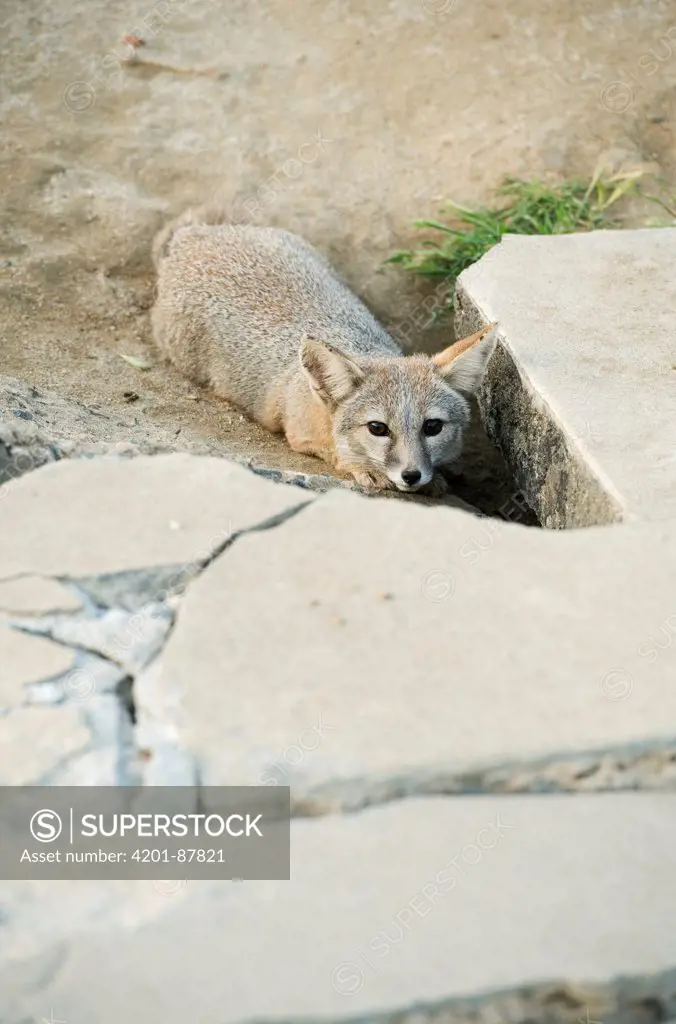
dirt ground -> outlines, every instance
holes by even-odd
[[[487,200],[504,175],[589,175],[601,156],[611,168],[642,165],[672,181],[675,177],[676,13],[668,1],[570,0],[375,0],[147,0],[0,0],[1,53],[0,110],[2,116],[0,278],[3,373],[80,403],[163,438],[212,439],[225,452],[251,455],[261,464],[317,470],[316,462],[294,455],[234,410],[187,385],[152,350],[148,313],[154,295],[149,243],[160,224],[192,203],[218,198],[240,222],[280,225],[301,233],[323,250],[384,323],[409,339],[411,349],[435,350],[450,342],[450,324],[427,329],[418,305],[431,289],[382,261],[418,238],[412,219],[436,215],[445,197],[467,202]],[[513,487],[499,458],[478,429],[473,430],[458,493],[489,511],[508,499]],[[122,39],[131,32],[146,42],[134,64]],[[132,367],[121,355],[137,356],[153,364],[147,371]]]

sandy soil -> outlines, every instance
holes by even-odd
[[[156,359],[147,318],[154,291],[148,244],[163,220],[192,203],[218,197],[239,221],[275,224],[299,231],[326,253],[387,326],[405,332],[411,348],[432,351],[450,342],[450,324],[427,328],[417,307],[430,289],[382,261],[418,236],[410,223],[415,217],[436,215],[443,199],[486,200],[504,175],[588,174],[602,155],[614,166],[643,164],[673,179],[676,28],[669,34],[673,9],[668,2],[489,0],[256,0],[135,0],[0,0],[2,69],[0,104],[3,124],[0,301],[3,332],[1,372],[104,412],[168,438],[210,439],[226,452],[251,455],[263,464],[317,471],[316,462],[296,456],[234,410],[197,391]],[[490,512],[509,499],[513,487],[499,457],[475,428],[457,493]],[[122,38],[130,32],[144,39],[140,64],[128,64]],[[154,364],[147,370],[134,369],[121,355],[139,356]]]

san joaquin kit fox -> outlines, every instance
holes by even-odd
[[[356,296],[340,281],[326,259],[300,237],[281,229],[244,227],[223,223],[219,215],[200,209],[189,211],[158,234],[153,249],[158,276],[157,300],[151,317],[157,345],[185,375],[197,384],[208,386],[273,432],[283,432],[292,449],[318,456],[366,489],[394,488],[411,493],[429,485],[437,468],[452,466],[460,454],[470,409],[465,395],[476,390],[495,345],[492,325],[436,354],[406,356]]]

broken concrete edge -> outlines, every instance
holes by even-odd
[[[247,527],[234,531],[226,537],[203,558],[196,558],[189,562],[170,565],[147,566],[132,570],[125,570],[81,577],[58,576],[58,581],[71,587],[75,593],[88,603],[99,609],[119,608],[127,611],[136,612],[155,602],[163,602],[183,595],[193,581],[197,578],[240,537],[253,532],[262,532],[280,525],[304,509],[313,499],[309,498]]]
[[[55,737],[54,751],[58,754],[42,764],[38,755],[30,775],[16,776],[15,765],[8,763],[9,781],[6,771],[2,772],[4,784],[39,785],[136,785],[138,781],[129,752],[132,747],[132,721],[127,705],[132,680],[121,668],[102,657],[76,649],[73,664],[65,672],[24,684],[24,700],[3,710],[1,718],[7,721],[10,731],[18,726],[20,736],[24,731],[26,744],[36,741],[46,732]]]
[[[111,456],[130,458],[146,455],[166,454],[184,450],[181,446],[135,443],[121,441],[77,443],[65,438],[47,438],[40,430],[29,440],[17,437],[13,440],[7,437],[7,429],[0,430],[0,492],[15,479],[48,463],[66,458],[91,458]],[[248,469],[256,475],[274,482],[287,484],[322,493],[333,487],[355,488],[350,482],[326,473],[307,473],[291,470],[284,470],[257,461],[253,457],[213,450],[205,445],[204,451],[189,450],[189,454],[224,458]]]
[[[58,583],[67,588],[87,607],[109,608],[116,607],[135,610],[154,599],[151,594],[162,593],[161,600],[184,593],[191,580],[197,577],[239,537],[247,533],[262,531],[277,526],[311,503],[313,497],[309,496],[303,500],[299,497],[299,501],[280,512],[229,533],[204,556],[197,556],[191,560],[183,563],[145,565],[138,568],[81,576],[57,572],[53,574],[37,571],[33,568],[0,576],[0,585],[31,579]],[[233,464],[238,461],[229,457],[222,460]],[[191,453],[183,453],[195,458],[204,458]],[[30,610],[24,610],[21,614],[30,615]]]
[[[70,587],[64,586],[57,580],[37,574],[25,574],[14,579],[7,579],[0,581],[0,616],[11,615],[21,615],[32,616],[76,611],[82,608],[81,598]]]
[[[275,482],[288,484],[322,493],[332,487],[351,486],[349,481],[340,479],[329,474],[311,474],[289,470],[284,470],[258,463],[251,457],[215,450],[205,444],[204,450],[186,449],[178,445],[150,443],[146,444],[121,441],[78,443],[65,439],[48,439],[39,432],[28,446],[25,442],[4,442],[0,436],[0,495],[14,480],[49,463],[68,458],[86,459],[108,457],[132,458],[147,455],[170,454],[183,451],[194,456],[222,458],[242,466],[257,475]]]
[[[26,689],[26,699],[7,713],[38,707],[69,705],[78,712],[83,727],[89,731],[90,741],[57,762],[32,784],[62,784],[140,785],[142,781],[145,753],[136,742],[134,690],[136,678],[159,658],[173,628],[176,610],[171,603],[242,535],[274,528],[305,508],[313,499],[309,498],[235,531],[223,540],[204,557],[184,565],[162,566],[82,578],[56,577],[59,583],[70,587],[82,600],[84,607],[56,613],[45,613],[27,618],[8,617],[8,627],[30,636],[41,636],[73,652],[76,660],[65,671],[34,681]],[[130,664],[128,659],[114,658],[109,651],[81,640],[65,639],[58,628],[60,624],[95,624],[105,613],[125,611],[129,621],[139,627],[138,641],[143,642],[144,617],[160,608],[166,609],[169,618],[161,647],[137,667]],[[152,755],[169,785],[198,785],[197,763],[189,754],[179,749],[171,737],[157,735]],[[87,778],[87,764],[95,773],[94,782]],[[25,575],[51,580],[50,576],[29,573]],[[125,599],[125,585],[131,588]]]
[[[214,549],[207,562],[197,558],[187,563],[175,563],[167,565],[156,565],[84,576],[50,575],[29,570],[0,578],[0,585],[12,583],[28,579],[38,579],[49,583],[56,582],[68,589],[82,605],[76,609],[50,609],[46,611],[22,611],[22,615],[38,619],[46,615],[83,611],[91,613],[96,610],[120,609],[132,612],[138,611],[161,595],[160,600],[181,596],[194,578],[224,550],[233,539],[233,535],[228,537],[218,551]],[[5,614],[16,617],[17,613],[3,610]]]
[[[585,450],[571,442],[546,398],[514,354],[507,337],[499,333],[497,348],[489,364],[477,399],[485,429],[505,458],[518,486],[543,526],[555,529],[582,527],[615,523],[628,518],[623,502],[612,483]],[[472,297],[462,281],[462,274],[455,284],[455,324],[458,337],[470,334],[496,319],[494,311],[480,306]]]
[[[311,1017],[274,1019],[274,1024],[436,1024],[466,1024],[469,1020],[477,1024],[526,1024],[533,1021],[556,1020],[557,1024],[625,1024],[629,1021],[649,1020],[662,1021],[672,1024],[676,1016],[676,969],[668,969],[657,974],[643,975],[624,975],[605,982],[572,981],[568,979],[554,979],[481,994],[401,1007],[354,1016]]]
[[[552,754],[534,759],[472,766],[442,768],[421,771],[414,768],[396,775],[380,778],[336,779],[305,790],[292,784],[292,817],[316,817],[334,813],[352,813],[398,800],[427,796],[459,796],[533,794],[592,792],[596,793],[641,790],[676,791],[676,771],[660,779],[660,773],[676,762],[676,735],[665,738],[655,738],[621,746]]]
[[[124,772],[121,752],[129,743],[129,731],[124,716],[120,714],[117,695],[93,694],[86,707],[65,700],[54,707],[43,704],[23,705],[0,717],[3,750],[6,754],[2,768],[2,781],[5,786],[112,785],[132,786],[136,780]]]

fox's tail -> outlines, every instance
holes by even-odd
[[[183,227],[191,225],[216,225],[230,223],[230,218],[223,208],[215,204],[207,204],[194,208],[190,208],[165,226],[155,237],[152,247],[152,258],[156,269],[161,261],[168,253],[170,243],[176,231]]]

